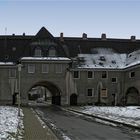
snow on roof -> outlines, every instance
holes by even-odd
[[[138,50],[129,54],[121,54],[117,53],[111,49],[99,48],[98,50],[97,48],[93,50],[93,54],[80,54],[79,53],[78,58],[80,62],[78,66],[78,68],[100,68],[104,69],[102,68],[113,69],[122,69],[127,68],[131,66],[133,66],[137,64],[140,64],[140,50]]]
[[[14,65],[14,63],[12,62],[0,62],[0,65]]]
[[[21,60],[35,60],[40,61],[38,60],[45,61],[43,60],[54,61],[70,61],[70,59],[66,57],[22,57]]]

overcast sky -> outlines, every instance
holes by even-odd
[[[131,35],[136,35],[136,37],[140,39],[140,0],[0,0],[0,35],[5,34],[5,28],[7,28],[7,34],[12,34],[14,33],[19,35],[25,33],[29,35],[35,35],[43,25],[55,36],[59,36],[60,32],[64,32],[64,36],[70,36],[81,37],[83,32],[87,33],[88,37],[100,37],[102,33],[106,33],[108,38],[130,38]]]

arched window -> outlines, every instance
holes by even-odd
[[[55,47],[50,47],[49,49],[48,56],[52,56],[50,57],[56,56],[56,52]]]
[[[37,57],[41,57],[42,56],[42,52],[41,48],[37,47],[38,48],[35,48],[34,52],[34,56]]]

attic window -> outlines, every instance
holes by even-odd
[[[82,57],[79,57],[79,61],[82,62],[86,61],[84,59],[86,58]]]
[[[103,63],[101,62],[99,62],[99,65],[103,66]]]
[[[106,61],[105,57],[104,56],[100,56],[100,60],[102,61]]]
[[[36,49],[35,47],[34,56],[37,57],[41,57],[42,56],[42,52],[41,48],[37,47]]]
[[[52,57],[55,56],[56,56],[56,51],[54,47],[50,47],[49,50],[48,55]]]
[[[113,63],[111,64],[116,64],[116,61],[114,60],[110,61]]]

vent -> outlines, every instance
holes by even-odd
[[[102,61],[106,61],[105,57],[104,56],[100,56],[100,60]]]
[[[111,61],[112,64],[116,64],[116,61],[114,60]]]

